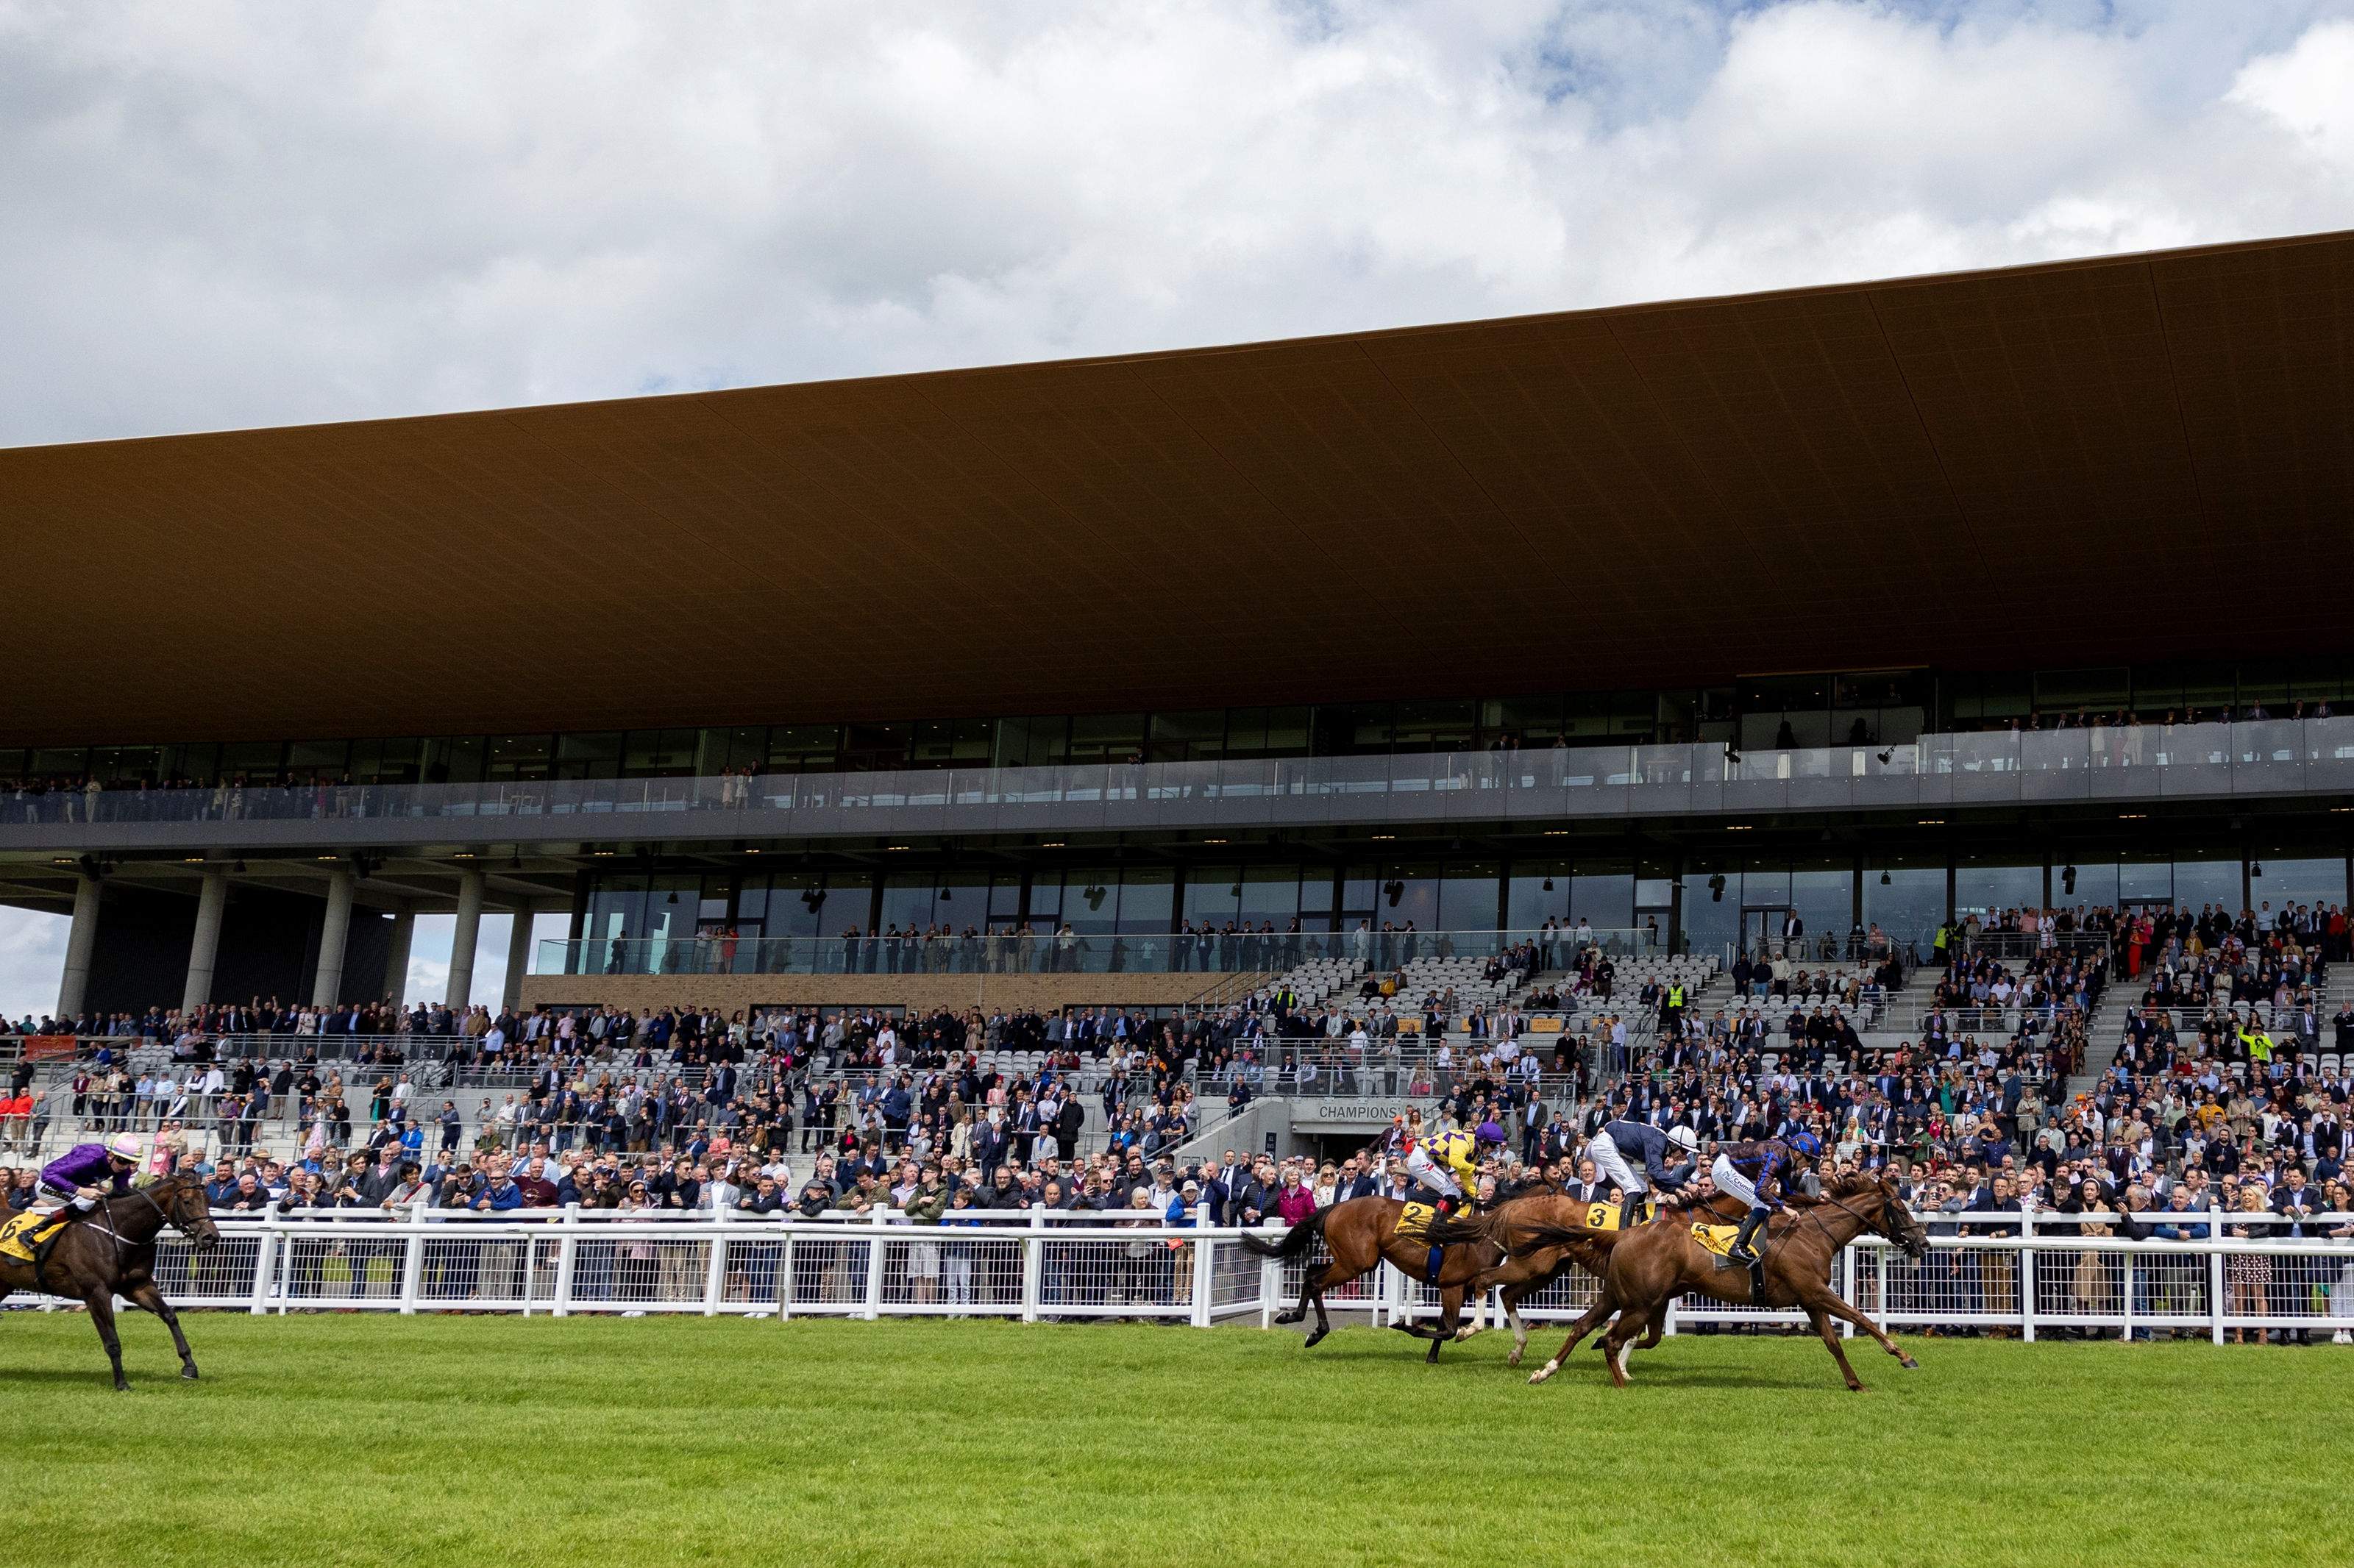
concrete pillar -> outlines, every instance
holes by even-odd
[[[397,1004],[404,1002],[415,916],[408,901],[403,899],[396,907],[387,955],[382,993]]]
[[[343,974],[356,879],[351,871],[339,869],[330,874],[313,999],[313,1006],[332,1006],[342,1000]]]
[[[182,1003],[183,1014],[190,1014],[209,1002],[228,887],[228,872],[223,869],[204,872]]]
[[[100,879],[84,874],[79,877],[71,923],[56,1015],[60,1022],[79,1016],[83,1009],[89,974],[93,958],[101,903]]]
[[[503,1005],[511,1010],[519,1004],[523,979],[529,969],[534,949],[532,938],[534,916],[528,906],[516,911],[514,916],[507,957],[507,964],[503,994]]]
[[[481,871],[470,869],[461,872],[445,1005],[453,1010],[463,1010],[470,1004],[473,960],[485,888],[485,875]]]

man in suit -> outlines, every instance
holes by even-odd
[[[1370,1157],[1364,1150],[1361,1150],[1341,1168],[1336,1181],[1335,1202],[1377,1194],[1380,1184],[1372,1171]]]
[[[1590,1160],[1581,1160],[1577,1165],[1575,1180],[1568,1185],[1567,1195],[1580,1202],[1588,1203],[1605,1202],[1608,1195],[1607,1189],[1599,1180],[1595,1163]]]
[[[1065,1094],[1062,1098],[1055,1118],[1053,1129],[1059,1158],[1066,1163],[1075,1159],[1084,1122],[1084,1109],[1074,1094]]]

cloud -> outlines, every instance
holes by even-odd
[[[186,4],[0,4],[0,182],[15,222],[0,263],[0,313],[16,373],[0,392],[0,442],[27,442],[425,411],[1157,348],[1919,271],[2354,225],[2345,0],[2253,8],[2194,4],[1506,3],[1140,4],[1087,10],[955,4],[881,7],[356,5],[301,12]]]
[[[0,1011],[12,1020],[46,1017],[56,1007],[70,920],[62,915],[0,906]]]

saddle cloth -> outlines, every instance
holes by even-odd
[[[40,1234],[65,1218],[63,1211],[27,1211],[0,1224],[0,1255],[28,1265],[35,1262],[37,1243]]]
[[[1399,1239],[1411,1242],[1424,1242],[1426,1238],[1428,1225],[1437,1216],[1435,1205],[1407,1202],[1397,1222],[1395,1234]]]
[[[1621,1228],[1621,1210],[1619,1205],[1604,1202],[1596,1202],[1588,1206],[1585,1222],[1589,1229],[1614,1230]]]
[[[1730,1248],[1738,1234],[1738,1226],[1695,1224],[1691,1228],[1692,1239],[1705,1250],[1721,1259],[1726,1258]]]

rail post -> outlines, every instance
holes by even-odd
[[[1214,1272],[1214,1241],[1206,1234],[1210,1225],[1210,1207],[1203,1202],[1193,1211],[1197,1239],[1194,1245],[1193,1318],[1193,1326],[1205,1329],[1212,1326],[1211,1306]]]
[[[1042,1291],[1045,1212],[1043,1208],[1033,1208],[1030,1213],[1030,1233],[1023,1237],[1022,1322],[1034,1323],[1039,1320],[1039,1306]]]
[[[1260,1328],[1264,1330],[1271,1330],[1275,1313],[1279,1307],[1282,1291],[1282,1275],[1280,1260],[1270,1256],[1264,1256],[1259,1259]]]
[[[796,1234],[799,1220],[798,1215],[789,1213],[783,1216],[781,1226],[783,1236],[779,1252],[779,1262],[777,1278],[778,1306],[778,1319],[780,1324],[790,1320]]]
[[[576,1263],[579,1206],[577,1202],[566,1205],[563,1219],[564,1234],[559,1243],[553,1315],[561,1318],[568,1315]]]
[[[2219,1346],[2224,1343],[2224,1319],[2226,1301],[2224,1260],[2221,1246],[2224,1228],[2220,1224],[2208,1225],[2208,1252],[2210,1269],[2211,1329],[2212,1342]]]
[[[716,1316],[724,1293],[726,1243],[723,1235],[716,1234],[708,1240],[708,1255],[703,1311],[706,1318]],[[713,1220],[715,1226],[725,1226],[726,1212],[724,1205],[715,1202]]]
[[[883,1206],[873,1210],[872,1222],[874,1234],[868,1244],[867,1271],[864,1316],[869,1321],[878,1320],[880,1313],[885,1259],[883,1228],[887,1222],[889,1211]]]
[[[2021,1231],[2016,1276],[2020,1295],[2021,1331],[2022,1342],[2033,1342],[2036,1336],[2034,1317],[2036,1298],[2035,1246],[2034,1214],[2023,1212],[2020,1216]]]
[[[419,1205],[411,1204],[406,1218],[407,1233],[404,1243],[399,1316],[416,1316],[421,1280],[424,1226]]]
[[[265,1214],[257,1235],[257,1254],[249,1311],[249,1315],[266,1316],[278,1241],[277,1221],[274,1214]]]

